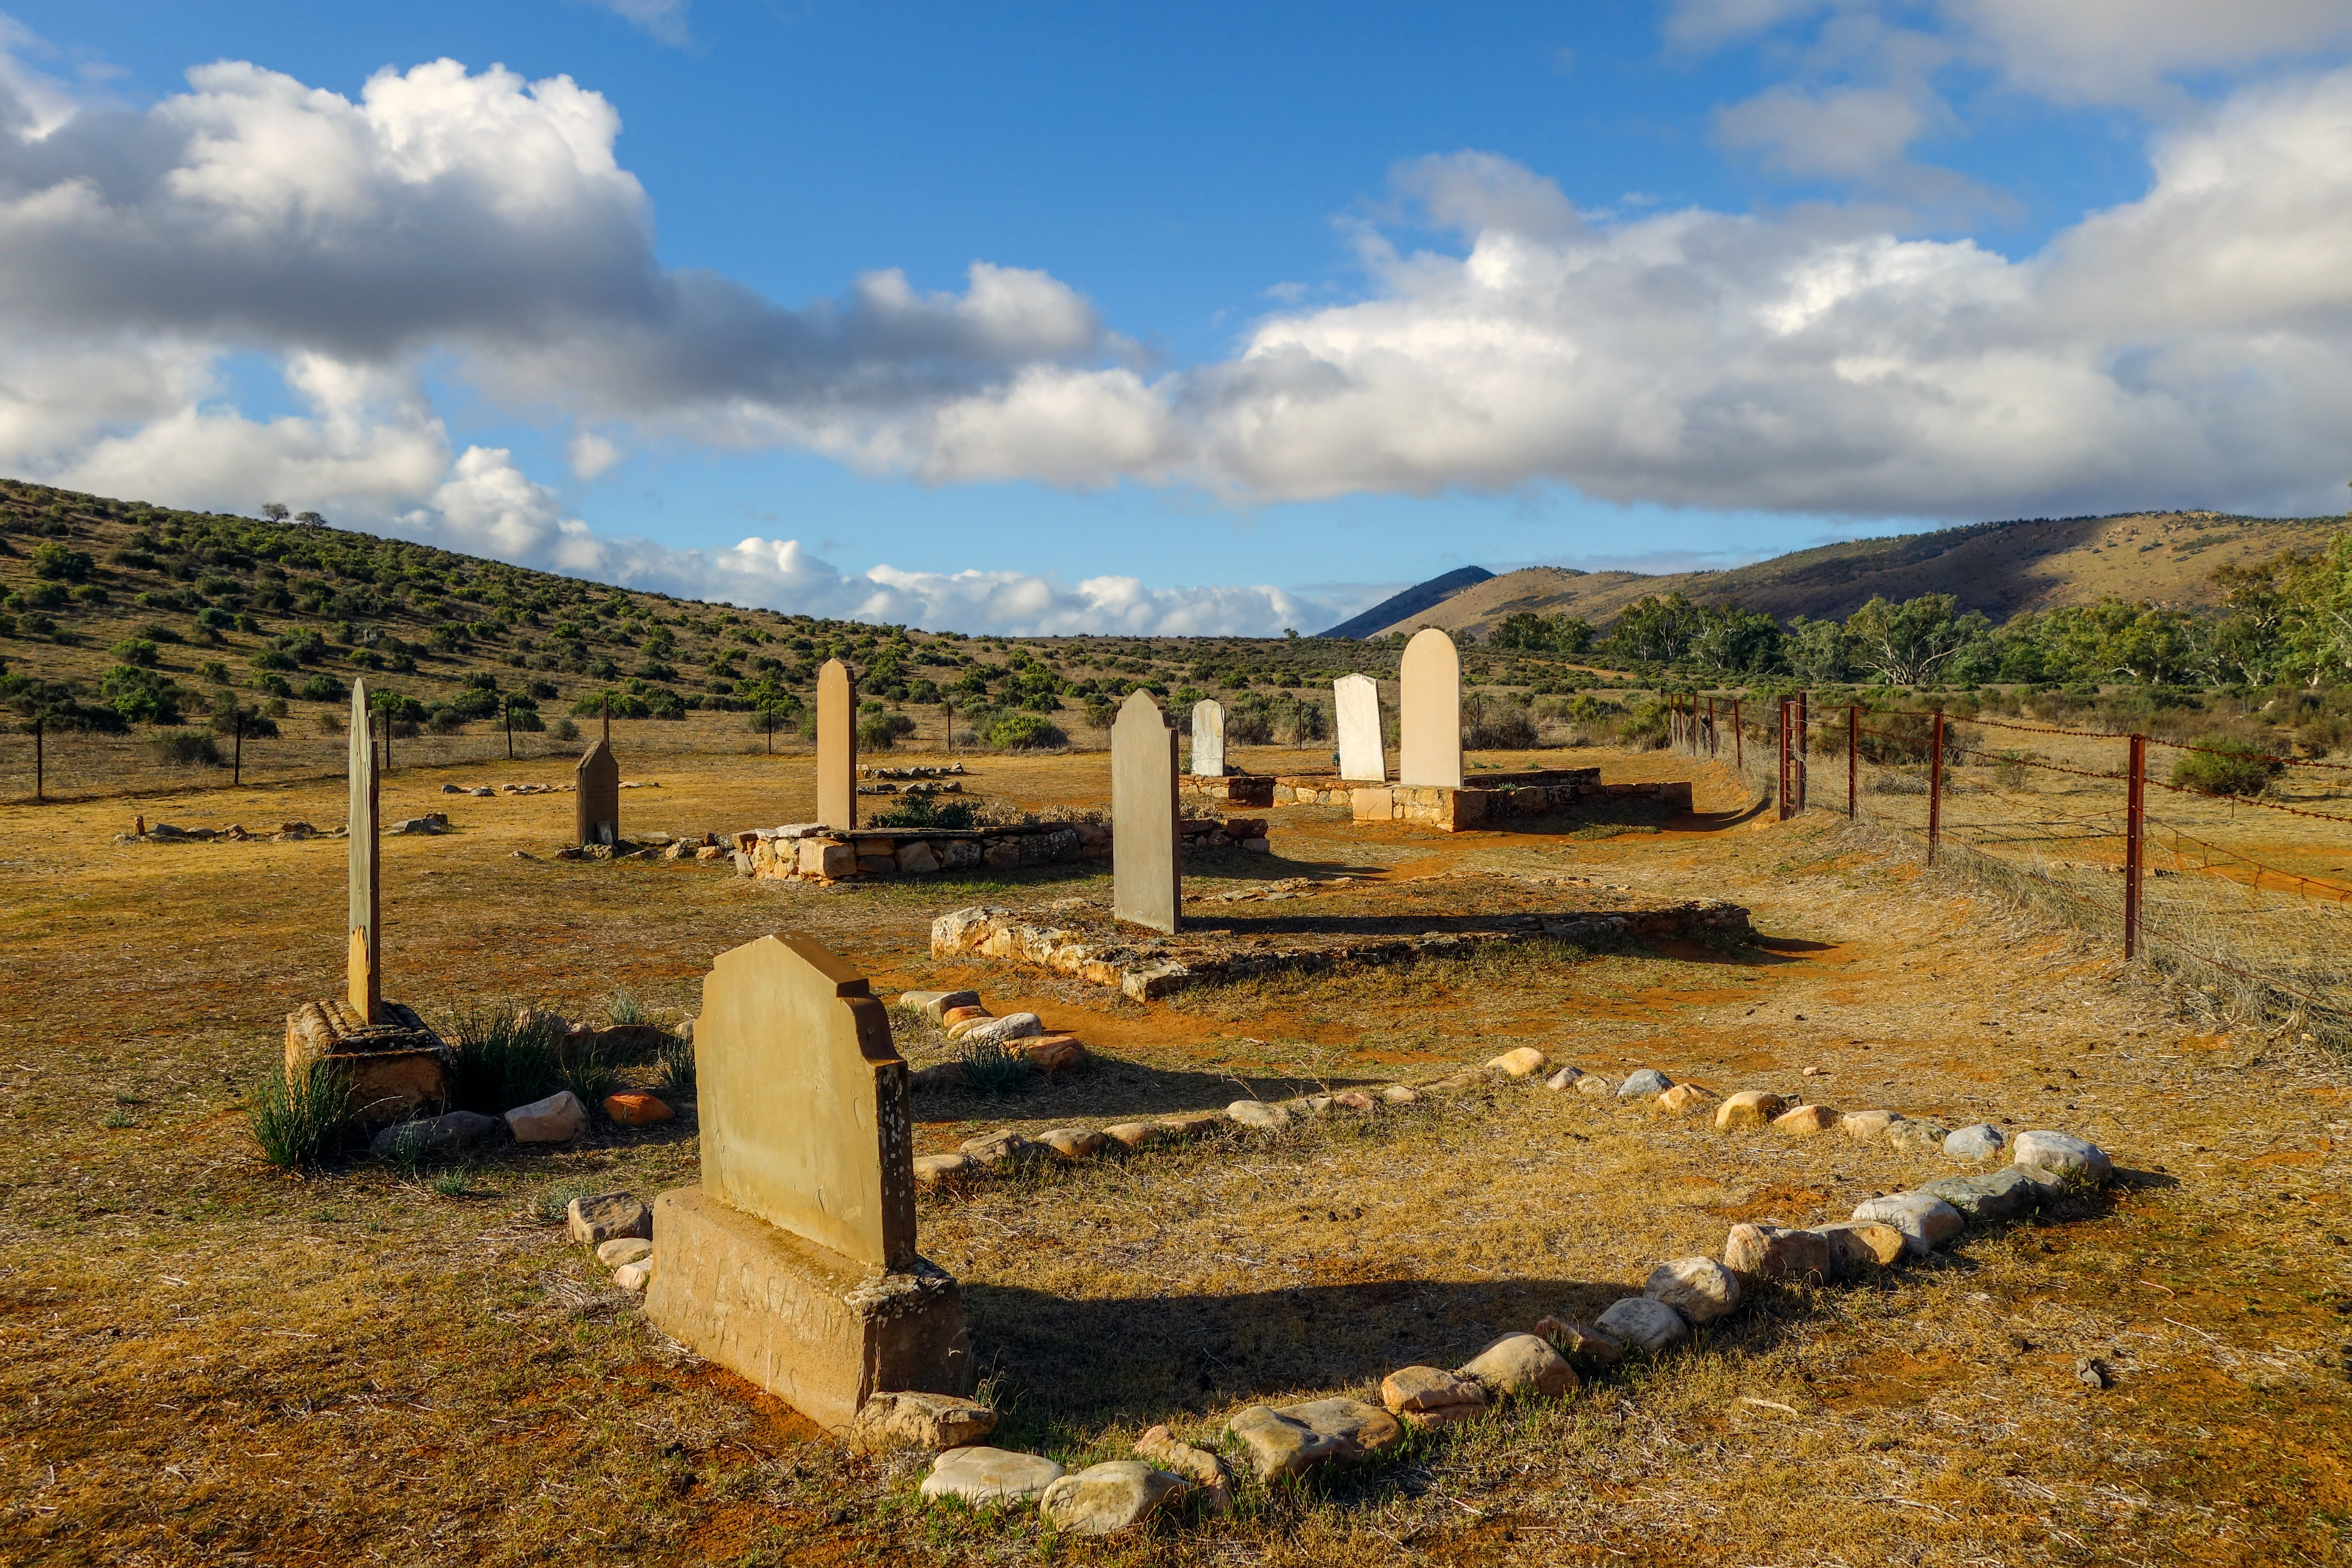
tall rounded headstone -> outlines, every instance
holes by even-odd
[[[1194,776],[1223,777],[1225,773],[1224,731],[1224,710],[1214,699],[1204,699],[1194,705],[1192,717],[1192,734],[1191,772]]]
[[[1139,689],[1124,701],[1111,729],[1113,816],[1113,911],[1115,918],[1171,934],[1177,930],[1180,887],[1177,788],[1177,737],[1150,695]]]
[[[856,827],[856,698],[854,682],[846,667],[839,659],[828,659],[819,670],[817,680],[817,819],[827,826],[845,831]]]
[[[1338,678],[1333,684],[1340,777],[1344,780],[1383,783],[1387,775],[1377,681],[1360,673]]]
[[[1461,694],[1459,657],[1451,638],[1441,629],[1427,627],[1416,633],[1403,652],[1400,672],[1400,784],[1459,788],[1463,782],[1461,735]]]

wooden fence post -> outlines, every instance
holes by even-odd
[[[242,708],[233,708],[233,787],[241,787],[242,718]]]
[[[505,722],[508,760],[512,761],[514,757],[512,710],[510,700],[502,700],[503,714]]]
[[[45,802],[45,714],[37,714],[34,721],[34,735],[36,745],[36,805]]]
[[[2128,962],[2138,955],[2145,836],[2146,736],[2135,733],[2129,740],[2124,913],[2125,956]]]
[[[1794,804],[1795,813],[1801,814],[1809,806],[1809,763],[1810,709],[1809,693],[1801,691],[1793,699],[1794,733],[1791,745],[1791,760]]]
[[[1940,804],[1945,738],[1945,715],[1939,707],[1933,712],[1930,791],[1928,827],[1927,864],[1934,865],[1937,861],[1940,834]]]
[[[1791,700],[1785,695],[1779,699],[1777,712],[1778,768],[1777,813],[1779,820],[1787,821],[1792,814],[1790,793],[1791,789],[1790,738],[1790,728]]]
[[[1744,734],[1742,721],[1742,710],[1740,700],[1734,698],[1732,711],[1735,742],[1735,769],[1744,773]]]

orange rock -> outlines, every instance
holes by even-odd
[[[635,1127],[654,1124],[672,1119],[674,1112],[671,1107],[656,1096],[641,1090],[624,1090],[606,1097],[603,1103],[605,1113],[611,1121],[621,1126]]]
[[[1680,1116],[1706,1102],[1712,1098],[1705,1089],[1691,1084],[1677,1084],[1660,1094],[1653,1103],[1655,1110],[1664,1114]]]
[[[1074,1035],[1066,1034],[1048,1034],[1013,1043],[1015,1047],[1025,1059],[1041,1071],[1051,1072],[1076,1067],[1086,1059],[1086,1050]]]
[[[1788,1136],[1811,1136],[1825,1131],[1840,1123],[1840,1113],[1832,1108],[1805,1103],[1790,1110],[1774,1119],[1770,1125],[1773,1131]]]

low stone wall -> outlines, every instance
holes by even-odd
[[[1349,792],[1348,801],[1356,821],[1404,821],[1454,832],[1563,810],[1641,803],[1664,812],[1688,814],[1693,808],[1693,785],[1686,781],[1605,785],[1595,783],[1555,784],[1493,784],[1483,780],[1480,787],[1461,787],[1391,785],[1359,787]]]
[[[1180,774],[1179,788],[1182,797],[1206,804],[1263,810],[1275,805],[1277,782],[1273,775],[1230,774],[1222,777]]]
[[[1046,822],[958,830],[906,828],[842,831],[821,825],[796,825],[743,831],[733,835],[737,871],[748,877],[830,883],[854,879],[976,870],[1008,871],[1039,866],[1109,858],[1113,830],[1102,824]],[[1270,848],[1263,818],[1183,818],[1181,847],[1188,853],[1215,848],[1238,848],[1264,854]]]

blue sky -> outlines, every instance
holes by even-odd
[[[689,3],[215,6],[79,0],[12,7],[13,142],[0,169],[0,306],[48,341],[38,369],[13,366],[0,456],[14,471],[163,500],[250,510],[268,499],[539,564],[731,597],[978,628],[1311,629],[1402,584],[1460,565],[1727,563],[1833,538],[1996,516],[2181,504],[2297,511],[2339,506],[2351,257],[2330,184],[2352,184],[2345,7],[2255,0],[2229,12],[2168,0],[1885,5],[1710,0],[1671,5],[1116,9]]]

